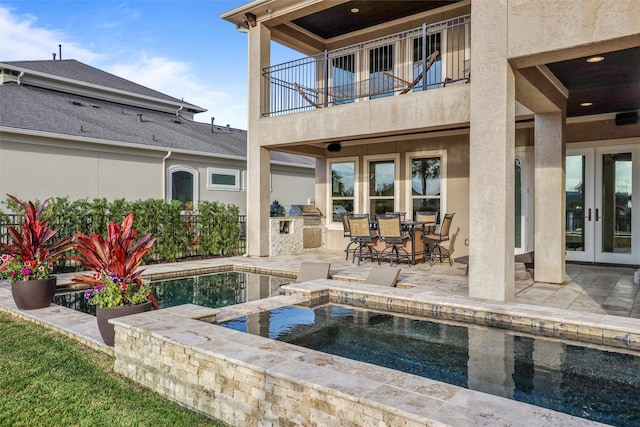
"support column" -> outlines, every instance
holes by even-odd
[[[262,69],[270,64],[270,31],[263,25],[259,23],[256,27],[250,27],[248,34],[249,43],[248,70],[249,79],[248,88],[248,121],[247,144],[247,255],[256,257],[269,256],[269,215],[270,193],[270,152],[262,147],[259,128],[262,111],[261,107],[269,96],[268,90],[262,90]]]
[[[514,74],[507,59],[508,46],[507,3],[498,1],[482,2],[471,2],[472,28],[472,64],[473,74],[470,90],[470,230],[469,296],[500,301],[510,301],[514,299],[514,163],[515,117],[515,83]]]
[[[565,207],[566,201],[564,188],[565,176],[565,157],[566,153],[564,137],[565,118],[563,112],[535,114],[535,263],[534,278],[536,282],[545,282],[559,284],[565,282],[565,263],[566,259],[565,244]]]

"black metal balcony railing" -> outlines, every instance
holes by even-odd
[[[262,74],[263,79],[262,86],[264,104],[262,110],[264,116],[275,116],[318,108],[336,106],[371,99],[433,89],[449,85],[468,82],[470,77],[470,14],[452,19],[430,24],[425,24],[417,28],[334,50],[326,51],[321,54],[265,68]]]

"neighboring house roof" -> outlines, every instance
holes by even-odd
[[[121,145],[134,145],[143,148],[245,159],[247,155],[247,131],[193,121],[175,114],[69,93],[13,82],[0,83],[0,128],[71,136],[93,142]],[[64,74],[67,78],[88,69],[97,70],[76,61],[53,61],[25,61],[32,65],[37,64],[39,70],[54,69],[55,65],[40,64],[44,62],[62,64],[57,74]],[[312,158],[279,152],[272,152],[271,160],[280,163],[287,163],[302,167],[314,167],[315,162]],[[125,88],[127,81],[105,73],[93,71],[81,78],[101,78],[101,84],[111,80]],[[128,81],[135,91],[162,94]]]
[[[75,60],[38,60],[36,61],[9,61],[0,63],[0,67],[4,65],[21,69],[35,71],[34,76],[40,73],[74,81],[81,82],[110,89],[114,89],[147,97],[155,98],[173,103],[177,105],[182,105],[190,107],[198,112],[203,112],[207,110],[197,106],[117,76]]]

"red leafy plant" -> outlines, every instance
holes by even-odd
[[[23,202],[13,195],[7,194],[10,199],[17,203],[22,210],[22,224],[17,228],[6,226],[11,240],[8,244],[0,243],[0,248],[7,252],[0,254],[0,278],[7,278],[12,281],[43,279],[50,277],[53,267],[53,263],[63,257],[63,253],[72,248],[71,237],[56,241],[52,239],[58,231],[50,228],[49,222],[41,219],[42,211],[51,198],[47,199],[37,207],[31,201]]]
[[[70,258],[80,263],[85,269],[93,271],[93,275],[79,274],[75,275],[72,281],[91,286],[84,294],[91,304],[101,308],[140,304],[150,300],[157,309],[157,303],[147,283],[139,277],[144,270],[139,268],[144,256],[150,251],[156,239],[149,233],[137,239],[138,230],[133,229],[134,214],[130,213],[120,225],[116,221],[107,224],[107,234],[106,239],[100,234],[95,232],[90,236],[76,231],[74,236],[75,248],[79,255]]]

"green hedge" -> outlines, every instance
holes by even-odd
[[[86,199],[71,201],[67,198],[55,198],[46,206],[42,217],[48,220],[53,229],[58,229],[60,238],[71,236],[77,231],[87,234],[95,232],[105,235],[107,222],[117,221],[121,222],[128,213],[134,212],[134,227],[139,230],[140,236],[150,232],[157,240],[152,249],[145,258],[145,262],[168,262],[190,257],[237,256],[242,250],[240,243],[241,227],[239,221],[239,207],[216,202],[200,201],[198,205],[198,211],[183,211],[183,204],[177,201],[169,203],[159,199],[140,200],[131,202],[121,199],[110,202],[103,198],[90,201]],[[19,208],[9,200],[6,212],[0,211],[0,226],[10,223],[10,213],[19,213]],[[35,204],[41,203],[36,200]]]

